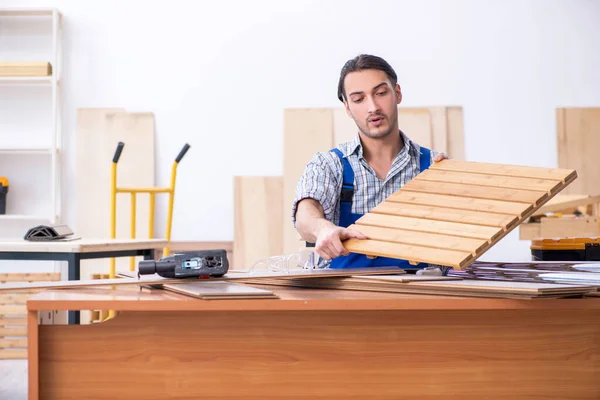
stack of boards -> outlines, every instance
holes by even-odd
[[[163,289],[188,296],[205,300],[247,299],[275,299],[280,298],[270,290],[258,288],[246,285],[222,281],[216,282],[189,282],[173,284],[168,284],[162,285]]]
[[[257,281],[253,280],[247,282],[275,285],[327,289],[355,290],[412,294],[494,298],[525,299],[580,297],[589,292],[596,291],[596,287],[589,285],[555,284],[549,283],[485,281],[466,280],[456,277],[446,277],[407,275],[378,275],[376,276],[354,276],[350,277],[293,279],[282,280],[274,279]]]

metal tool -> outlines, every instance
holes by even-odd
[[[229,266],[226,250],[205,250],[203,251],[176,253],[162,258],[157,261],[151,260],[144,260],[139,262],[138,267],[138,276],[144,275],[157,274],[166,278],[220,277],[224,275],[228,272]]]

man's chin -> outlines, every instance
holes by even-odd
[[[388,129],[384,130],[362,130],[362,133],[366,136],[372,139],[380,139],[384,138],[388,136],[392,133],[392,129]]]

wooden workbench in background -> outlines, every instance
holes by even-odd
[[[430,399],[600,399],[600,298],[532,300],[517,300],[406,295],[385,293],[278,288],[268,287],[280,296],[281,300],[246,300],[202,301],[167,292],[134,289],[113,291],[99,289],[50,291],[37,294],[27,303],[29,330],[29,398],[160,399],[207,399],[354,398],[385,399],[409,398]],[[119,316],[106,322],[91,325],[37,326],[39,310],[120,310]]]

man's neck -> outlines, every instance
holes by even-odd
[[[371,165],[375,164],[380,165],[386,165],[390,166],[404,145],[403,139],[397,127],[394,132],[383,138],[376,139],[370,138],[365,135],[360,135],[360,137],[363,149],[363,155],[366,161]]]

